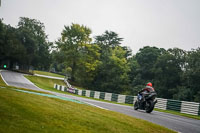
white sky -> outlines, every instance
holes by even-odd
[[[27,17],[37,19],[44,23],[50,41],[54,41],[61,36],[60,34],[66,24],[68,27],[72,23],[77,23],[89,27],[92,31],[92,37],[103,34],[106,30],[113,31],[119,34],[119,37],[125,38],[121,46],[128,46],[132,49],[134,54],[142,47],[148,45],[166,49],[176,47],[187,50],[191,50],[191,48],[196,48],[200,46],[200,0],[1,0],[0,17],[4,19],[3,23],[10,24],[16,27],[20,17]]]

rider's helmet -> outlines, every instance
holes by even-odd
[[[146,86],[148,86],[152,87],[152,83],[150,82],[148,82]]]

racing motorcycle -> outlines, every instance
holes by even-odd
[[[148,113],[151,113],[153,111],[154,107],[157,102],[157,100],[155,99],[157,95],[158,94],[154,91],[155,92],[148,92],[150,93],[144,92],[143,94],[143,98],[141,94],[138,94],[137,100],[136,100],[134,105],[134,109],[137,110],[139,109],[144,110]]]

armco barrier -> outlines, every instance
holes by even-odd
[[[90,97],[94,98],[95,92],[96,91],[91,91],[90,93]]]
[[[134,100],[134,96],[126,96],[125,103],[129,104],[133,104]]]
[[[82,96],[86,96],[86,90],[82,90]]]
[[[182,101],[181,108],[181,113],[185,113],[194,115],[198,115],[199,111],[199,103],[191,102]]]
[[[104,101],[105,97],[105,92],[100,92],[100,94],[99,99],[103,99]]]
[[[118,102],[118,94],[112,93],[111,101]]]
[[[132,104],[136,101],[137,97],[138,96],[119,95],[121,94],[109,93],[96,91],[86,90],[82,90],[66,88],[66,87],[55,84],[54,87],[55,88],[58,90],[62,91],[66,91],[72,93],[83,96],[90,97],[98,99],[109,100],[107,101],[112,101],[120,103],[125,103]],[[156,98],[158,102],[157,103],[155,106],[155,108],[161,109],[164,110],[171,110],[176,111],[187,114],[196,115],[200,115],[200,103],[190,102],[182,101],[167,99],[160,98]]]
[[[174,100],[168,99],[167,102],[167,110],[171,110],[180,112],[181,110],[181,101]]]
[[[118,95],[118,101],[116,102],[121,103],[125,103],[125,99],[126,95]]]
[[[99,99],[100,99],[100,92],[99,91],[95,91],[94,98]]]
[[[112,93],[105,93],[105,96],[104,100],[111,101]]]
[[[156,98],[158,102],[156,103],[155,108],[162,109],[162,110],[166,110],[167,108],[167,99],[160,98]]]
[[[200,103],[199,106],[199,110],[198,115],[200,115]]]

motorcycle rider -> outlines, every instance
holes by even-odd
[[[149,81],[146,85],[146,87],[139,91],[139,93],[140,97],[139,95],[140,99],[139,100],[143,102],[145,101],[144,94],[145,96],[145,93],[153,92],[156,90],[152,87],[152,83],[150,82]]]

